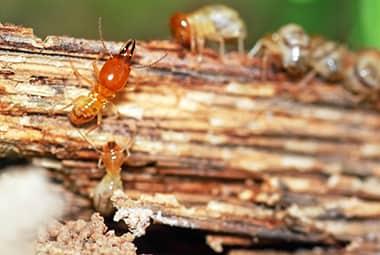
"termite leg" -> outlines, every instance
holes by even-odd
[[[355,95],[351,93],[351,95],[355,104],[362,104],[367,101],[369,101],[370,97],[366,95],[356,94]]]
[[[308,85],[317,74],[318,73],[314,70],[310,70],[308,74],[299,81],[296,86],[293,86],[289,88],[290,92],[294,95],[298,95],[303,89],[306,85]]]
[[[64,110],[68,108],[74,104],[70,103],[66,105],[59,110]]]
[[[62,111],[68,108],[74,104],[72,102],[68,104],[57,110],[56,110],[54,105],[52,110],[51,108],[48,113],[49,116],[53,116],[56,112]]]
[[[198,53],[198,57],[197,57],[199,62],[201,62],[203,58],[202,59],[203,50],[204,52],[205,39],[202,37],[198,37],[197,39],[196,37],[196,42]]]
[[[93,69],[94,73],[96,79],[98,80],[99,74],[99,69],[97,65],[97,62],[98,58],[92,62]]]
[[[131,131],[130,139],[128,143],[127,144],[127,152],[129,157],[129,149],[132,145],[134,143],[137,130],[137,126],[135,121],[131,122],[134,124],[130,125],[129,126],[129,127]]]
[[[135,141],[137,127],[135,121],[131,122],[133,123],[132,125],[128,123],[129,131],[129,139],[126,144],[124,142],[123,145],[125,155],[125,159],[126,158],[130,157],[130,149],[134,143]]]
[[[99,169],[103,167],[103,162],[101,156],[98,161],[97,166]]]
[[[100,110],[97,115],[97,126],[100,126],[102,122],[102,113]]]
[[[221,38],[219,38],[219,53],[220,57],[223,57],[225,53],[225,45],[224,40],[221,36]]]
[[[301,79],[301,81],[299,81],[297,85],[298,85],[297,87],[299,88],[303,88],[304,87],[312,81],[312,80],[316,75],[317,74],[315,70],[311,70],[306,76]]]
[[[2,111],[6,111],[5,112],[10,110],[16,105],[13,103],[9,103],[11,104],[7,105],[7,107],[2,109]]]
[[[265,80],[266,78],[266,71],[267,67],[266,66],[268,61],[266,52],[264,48],[264,44],[263,39],[262,39],[258,41],[254,46],[248,53],[248,57],[259,57],[262,53],[263,52],[263,56],[261,62],[261,80]],[[262,51],[264,50],[264,52]]]
[[[250,57],[253,57],[258,56],[259,52],[263,49],[263,44],[262,40],[259,40],[254,46],[248,53],[247,55]]]
[[[112,109],[113,113],[114,113],[114,117],[115,119],[119,119],[121,115],[117,107],[113,102],[109,101],[108,103]]]
[[[91,86],[93,86],[93,82],[91,81],[87,78],[80,74],[78,70],[76,68],[70,60],[71,69],[72,67],[73,71],[73,72],[76,77],[80,82],[80,87],[82,87],[82,85],[81,81],[83,80]]]
[[[128,87],[124,89],[126,92],[132,92],[136,90],[136,86],[134,85],[132,86],[128,85]]]
[[[246,38],[242,37],[238,37],[237,41],[238,43],[238,52],[241,54],[243,54],[245,50],[244,47],[244,39]]]
[[[262,57],[262,61],[261,65],[262,63],[261,74],[261,79],[262,81],[266,81],[268,74],[267,76],[268,66],[268,58],[269,58],[267,54],[264,54],[263,59]]]
[[[101,126],[102,120],[102,114],[100,111],[97,115],[97,123],[86,130],[85,134],[86,136],[90,134],[90,133],[96,129]]]
[[[97,123],[98,124],[94,125],[86,130],[85,134],[88,135],[93,131],[99,127],[100,125]]]
[[[191,33],[190,49],[192,53],[196,53],[197,49],[196,41],[194,33]]]
[[[200,54],[202,54],[204,50],[205,43],[205,39],[202,37],[198,37],[197,40],[198,50]]]

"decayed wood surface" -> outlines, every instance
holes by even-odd
[[[260,81],[260,61],[232,53],[222,60],[211,50],[205,53],[202,61],[177,45],[166,41],[139,42],[135,57],[136,64],[148,64],[167,53],[163,60],[151,67],[133,69],[128,83],[136,90],[122,92],[115,102],[121,115],[120,119],[113,118],[112,114],[104,119],[101,127],[91,133],[88,137],[99,147],[110,138],[124,145],[132,135],[131,127],[136,126],[135,142],[123,172],[123,178],[126,194],[120,207],[151,210],[153,220],[158,223],[205,230],[210,233],[209,244],[217,250],[224,245],[253,247],[260,241],[279,243],[322,245],[337,247],[360,237],[380,232],[380,117],[374,105],[356,103],[357,99],[344,90],[340,84],[327,84],[317,80],[300,89],[280,71],[272,70],[267,81]],[[84,75],[93,80],[92,63],[103,49],[100,41],[51,36],[43,40],[35,36],[30,29],[3,24],[0,29],[0,156],[17,154],[34,159],[34,163],[49,168],[53,177],[62,181],[69,191],[88,198],[105,171],[96,167],[98,155],[69,122],[66,116],[69,109],[62,109],[79,95],[88,93],[89,86],[75,79],[70,62]],[[178,203],[174,206],[162,203],[156,193],[171,194]],[[105,42],[110,51],[116,53],[121,43]],[[89,209],[84,202],[83,209]]]

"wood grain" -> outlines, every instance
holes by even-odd
[[[291,244],[307,243],[312,247],[323,244],[335,248],[361,237],[378,233],[380,228],[380,121],[376,105],[361,103],[338,83],[330,84],[317,78],[302,89],[282,71],[274,67],[269,70],[268,80],[260,81],[261,61],[231,52],[221,59],[211,49],[205,52],[201,61],[185,49],[169,41],[138,42],[128,85],[135,90],[121,92],[114,103],[121,115],[118,119],[107,109],[101,126],[89,134],[89,139],[99,148],[111,138],[123,145],[133,136],[135,140],[122,174],[126,195],[117,207],[150,209],[155,223],[199,229],[216,236],[226,236],[216,240],[229,246],[250,246],[252,250],[258,241]],[[63,108],[79,95],[86,95],[91,87],[75,78],[70,62],[83,75],[95,82],[92,65],[95,60],[99,68],[106,58],[97,59],[104,50],[100,41],[57,36],[50,36],[43,40],[35,36],[31,29],[5,24],[0,27],[0,156],[4,157],[14,154],[33,159],[33,163],[50,169],[51,176],[63,183],[67,191],[90,200],[92,190],[105,172],[95,166],[99,155],[80,135],[77,128],[73,127],[66,116],[70,108]],[[179,204],[173,208],[156,201],[159,194],[172,195]],[[116,53],[122,43],[106,42],[109,52]],[[166,54],[168,55],[152,67],[138,68],[153,62]],[[156,216],[159,212],[164,213],[160,221]],[[87,204],[83,202],[83,209],[90,209]],[[83,131],[96,123],[90,123]]]

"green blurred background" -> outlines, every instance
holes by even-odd
[[[0,0],[0,22],[13,23],[33,27],[36,34],[41,37],[52,34],[98,39],[97,20],[100,15],[103,19],[103,33],[106,40],[124,40],[128,38],[145,39],[170,39],[168,20],[171,14],[176,11],[192,11],[206,4],[221,3],[228,5],[238,10],[247,24],[249,33],[245,48],[250,48],[258,38],[264,34],[275,30],[280,26],[289,22],[295,22],[300,24],[311,34],[320,34],[332,39],[348,44],[351,48],[374,47],[380,48],[380,33],[378,33],[380,20],[380,0],[232,0],[228,1],[194,0],[142,0],[136,1],[128,0],[19,0]]]

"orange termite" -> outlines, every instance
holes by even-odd
[[[236,39],[238,43],[238,51],[243,54],[244,50],[244,40],[247,33],[245,24],[238,12],[231,8],[223,5],[208,5],[189,13],[184,13],[178,12],[173,15],[170,20],[170,26],[173,37],[181,44],[186,47],[190,47],[191,51],[194,52],[202,53],[205,44],[205,40],[216,41],[220,43],[219,51],[221,56],[223,56],[225,51],[225,44],[224,46],[225,40]]]
[[[100,166],[102,162],[106,171],[106,175],[102,178],[101,182],[97,184],[93,194],[93,202],[94,206],[98,212],[105,216],[112,214],[113,210],[112,203],[110,199],[114,191],[119,189],[123,190],[123,186],[120,173],[121,173],[121,168],[123,164],[129,156],[129,150],[122,147],[114,141],[108,141],[103,147],[100,157],[98,166]]]
[[[98,150],[94,144],[81,132],[79,131],[82,137],[99,153],[98,168],[105,168],[106,173],[100,182],[98,183],[93,192],[93,204],[96,210],[104,216],[110,216],[114,210],[112,203],[110,199],[114,192],[115,191],[120,189],[123,190],[123,186],[121,178],[121,174],[122,166],[130,156],[129,148],[132,146],[134,139],[130,139],[124,147],[120,145],[113,140],[109,141],[102,146],[102,150]]]
[[[78,71],[74,69],[74,73],[78,78],[82,78],[92,85],[90,93],[86,96],[78,96],[72,103],[73,107],[68,116],[71,123],[76,126],[80,126],[91,121],[97,117],[97,124],[101,124],[102,113],[103,109],[107,106],[116,95],[116,93],[125,87],[131,70],[131,63],[134,53],[136,42],[132,39],[126,42],[117,55],[111,55],[110,59],[108,59],[99,71],[94,61],[93,66],[97,81],[94,83],[81,76]]]

